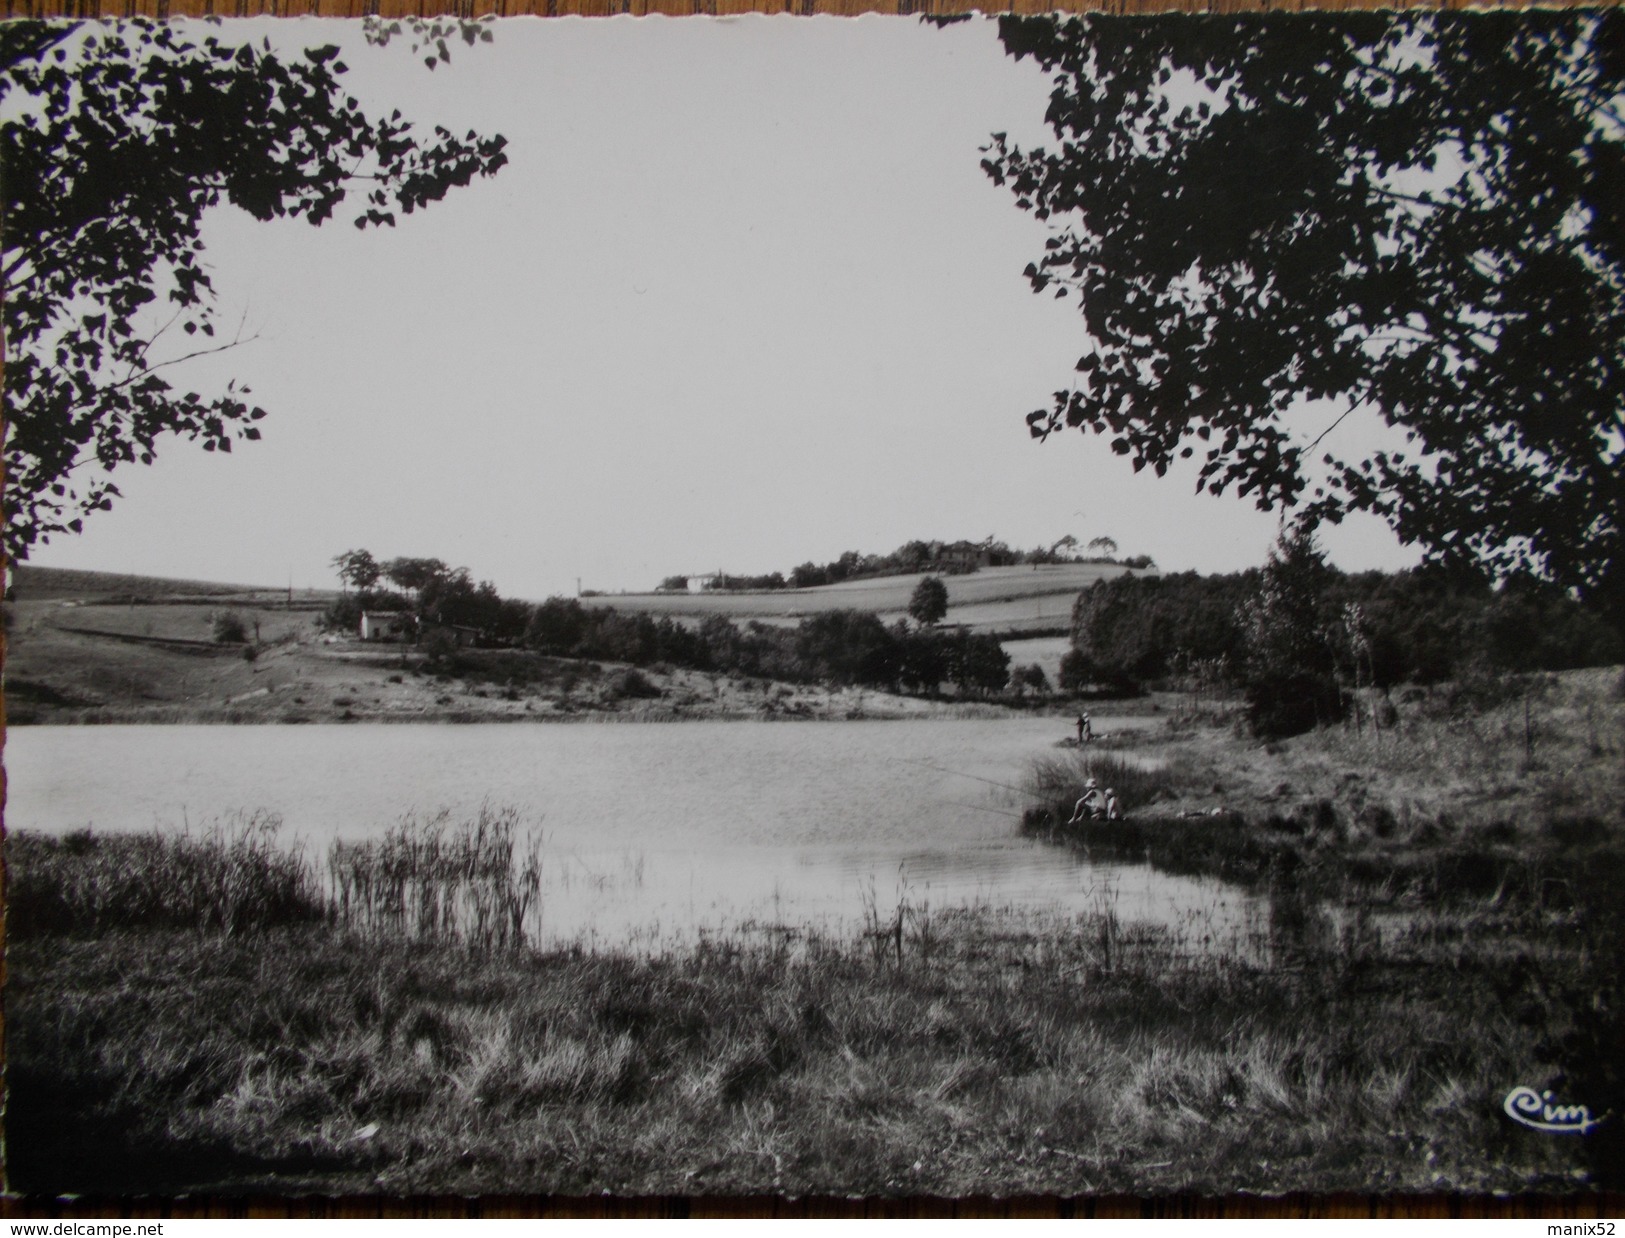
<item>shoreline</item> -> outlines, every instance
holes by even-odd
[[[1223,715],[1049,755],[1049,799],[1069,806],[1067,780],[1123,752],[1153,757],[1120,838],[1086,827],[1069,845],[1248,883],[1269,901],[1262,953],[1206,945],[1202,923],[1159,928],[1120,917],[1113,906],[1068,915],[998,907],[877,906],[849,931],[731,932],[647,955],[619,947],[534,948],[477,911],[527,894],[525,857],[496,865],[497,884],[461,905],[471,918],[423,920],[419,908],[454,906],[470,870],[455,846],[439,868],[403,833],[399,845],[346,851],[352,902],[295,881],[272,847],[207,839],[7,841],[14,895],[8,1009],[14,1189],[30,1192],[753,1194],[965,1195],[1325,1191],[1590,1194],[1619,1189],[1625,1134],[1611,1121],[1583,1138],[1556,1140],[1519,1128],[1503,1107],[1516,1088],[1546,1089],[1593,1114],[1625,1112],[1616,1063],[1625,1017],[1621,980],[1625,693],[1617,667],[1522,682],[1506,700],[1463,707],[1448,691],[1405,704],[1384,733],[1337,728],[1267,745],[1238,735]],[[409,862],[405,902],[376,878]],[[207,875],[259,866],[260,879],[228,883]]]
[[[786,706],[766,709],[709,708],[687,704],[628,707],[584,707],[555,711],[487,708],[429,707],[409,713],[401,710],[358,712],[352,708],[331,706],[319,711],[301,707],[279,713],[230,705],[64,706],[39,707],[28,701],[8,702],[6,726],[203,725],[652,725],[716,722],[811,723],[994,720],[1050,717],[1068,724],[1076,709],[1065,702],[1022,708],[990,701],[896,697],[867,690],[855,694],[801,688]],[[1135,712],[1112,705],[1113,715]],[[857,694],[865,699],[851,704]]]
[[[271,650],[246,665],[238,658],[207,650],[203,670],[164,671],[165,679],[143,689],[140,700],[94,699],[29,676],[33,666],[9,668],[4,695],[7,725],[173,725],[437,723],[446,724],[615,722],[928,720],[1054,717],[1067,735],[1079,709],[1121,716],[1156,716],[1166,709],[1167,693],[1132,699],[1083,700],[1051,694],[983,698],[902,694],[872,688],[759,678],[659,665],[645,666],[489,650],[490,671],[475,662],[456,671],[364,650],[316,651]],[[204,675],[226,676],[230,691],[202,700],[184,694]]]

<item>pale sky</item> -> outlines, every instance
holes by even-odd
[[[446,559],[514,596],[653,587],[664,575],[715,570],[755,574],[923,539],[996,536],[1019,548],[1105,534],[1170,570],[1230,571],[1263,562],[1277,522],[1245,500],[1193,496],[1194,468],[1139,477],[1099,439],[1071,433],[1037,444],[1022,419],[1068,385],[1084,336],[1074,304],[1032,295],[1021,270],[1041,254],[1046,230],[980,171],[978,149],[995,130],[1041,144],[1049,80],[1004,55],[989,20],[936,29],[910,18],[751,17],[732,19],[517,19],[497,24],[494,44],[454,47],[452,64],[429,73],[403,46],[364,48],[356,23],[231,23],[286,46],[344,42],[350,88],[372,112],[398,107],[419,125],[506,135],[510,165],[390,229],[357,232],[346,212],[323,226],[257,223],[233,209],[213,212],[204,232],[225,330],[244,316],[252,343],[169,371],[178,389],[214,393],[236,376],[268,411],[261,440],[219,457],[180,441],[162,443],[157,465],[119,470],[123,500],[33,556],[40,564],[272,585],[334,587],[330,558],[347,549]],[[1362,518],[1322,533],[1332,561],[1350,570],[1415,562],[1380,523]]]

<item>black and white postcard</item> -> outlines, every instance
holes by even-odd
[[[6,1175],[20,1195],[1056,1197],[1319,1193],[1580,1196],[1621,1186],[1625,821],[1625,13],[1565,11],[1178,16],[22,22],[0,25],[5,365]]]

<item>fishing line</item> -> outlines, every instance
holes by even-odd
[[[948,801],[949,805],[1003,815],[1019,820],[1025,820],[1023,815],[1011,811],[955,801]]]
[[[976,775],[936,765],[922,759],[904,758],[894,758],[894,759],[921,765],[938,773],[945,773],[968,778],[1024,795],[1030,793],[1025,789]]]

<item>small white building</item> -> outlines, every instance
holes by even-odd
[[[411,639],[413,632],[412,617],[407,612],[377,611],[362,611],[359,623],[359,638],[364,641],[387,641],[404,642]]]

